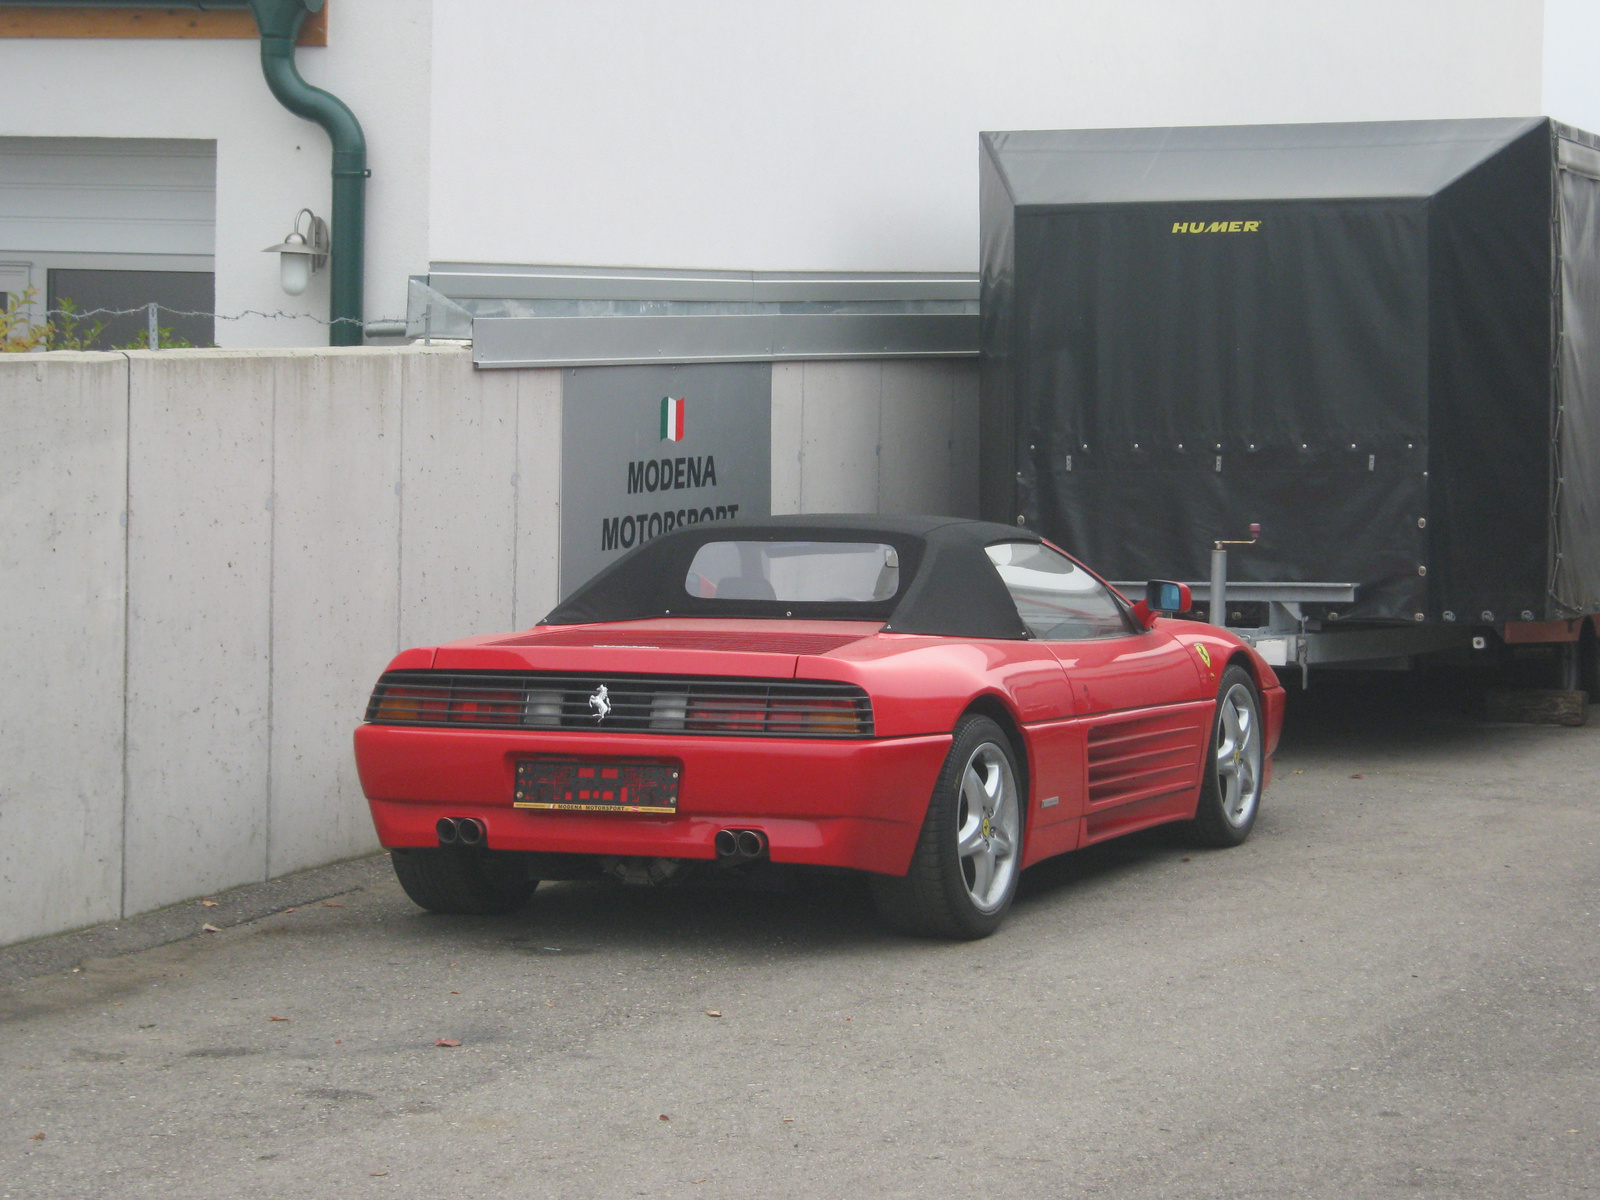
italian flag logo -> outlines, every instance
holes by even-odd
[[[677,442],[683,440],[685,427],[685,399],[666,397],[660,401],[660,436],[663,441]]]

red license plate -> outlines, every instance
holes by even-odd
[[[680,768],[673,764],[626,762],[591,762],[563,759],[534,759],[517,761],[514,807],[528,809],[665,814],[676,813]]]

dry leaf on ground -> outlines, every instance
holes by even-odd
[[[213,899],[205,898],[200,901],[201,905],[208,907],[214,907],[218,906],[218,902]]]
[[[434,1044],[436,1046],[450,1048],[458,1047],[462,1044],[459,1039],[449,1038],[438,1038]]]
[[[714,1018],[719,1018],[723,1015],[720,1010],[705,1010],[705,1015]]]
[[[209,923],[205,923],[201,928],[202,932],[216,933],[221,931],[219,928]]]

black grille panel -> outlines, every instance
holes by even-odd
[[[407,726],[679,734],[827,739],[859,739],[873,736],[871,700],[855,685],[829,681],[526,672],[450,672],[426,671],[387,672],[376,685],[366,712],[368,723]]]

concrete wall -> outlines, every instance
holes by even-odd
[[[926,360],[888,360],[868,362],[802,362],[774,364],[772,388],[772,513],[831,512],[933,513],[977,517],[978,504],[977,414],[978,376],[976,361]]]
[[[555,603],[561,472],[561,372],[473,370],[466,348],[0,355],[0,631],[13,663],[0,694],[0,944],[124,915],[368,851],[376,847],[349,748],[374,677],[399,648],[532,624]],[[976,511],[976,369],[969,362],[782,363],[773,369],[773,511]]]
[[[124,527],[128,438],[126,377],[114,356],[61,353],[47,356],[0,355],[0,589],[0,637],[8,661],[0,694],[0,942],[116,917],[121,910],[126,545]]]
[[[0,697],[0,944],[149,908],[359,853],[375,846],[348,741],[376,673],[401,646],[531,623],[555,602],[553,483],[559,480],[559,373],[475,373],[463,348],[0,356],[0,627],[13,654],[12,684]]]

